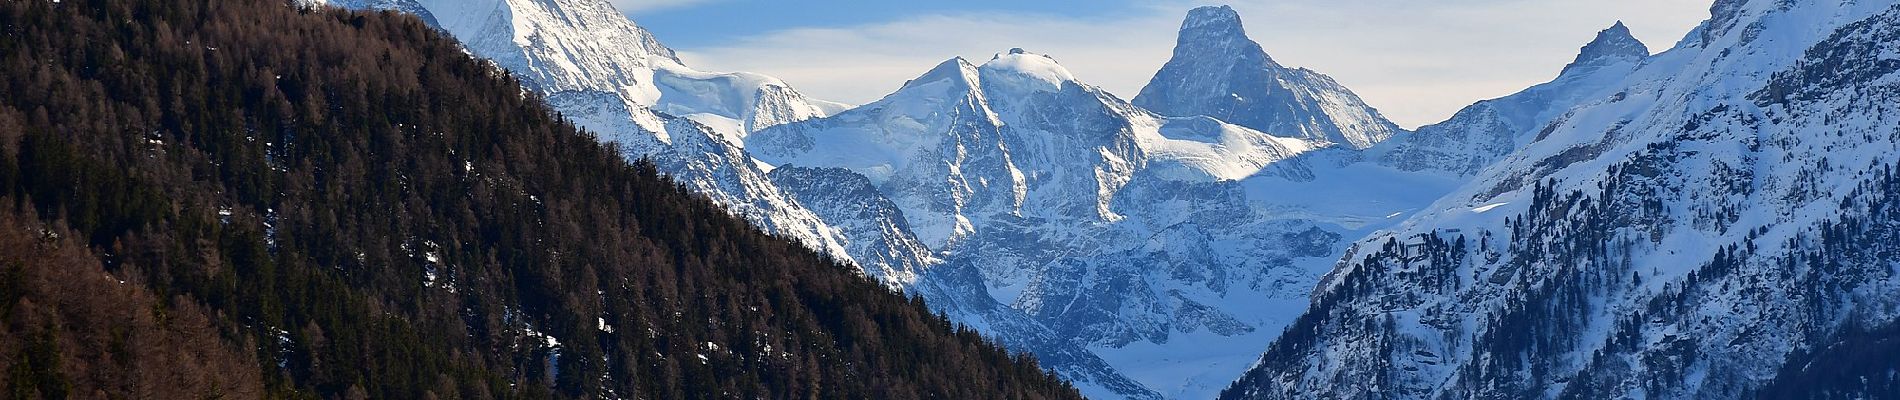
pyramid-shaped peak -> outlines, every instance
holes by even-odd
[[[1246,63],[1262,62],[1278,66],[1259,44],[1247,37],[1238,13],[1231,6],[1204,6],[1190,10],[1181,27],[1174,52],[1174,61],[1214,56],[1221,57],[1232,55],[1248,59]]]
[[[1189,10],[1172,57],[1131,102],[1135,105],[1162,115],[1177,117],[1207,116],[1283,137],[1309,139],[1314,143],[1343,145],[1363,149],[1394,135],[1400,130],[1347,89],[1324,75],[1304,69],[1288,68],[1275,62],[1259,44],[1246,36],[1238,13],[1230,6],[1208,6]]]
[[[1619,20],[1612,26],[1599,32],[1593,40],[1582,48],[1575,61],[1565,68],[1564,72],[1568,73],[1578,68],[1623,61],[1640,60],[1648,57],[1651,53],[1644,43],[1634,37],[1626,25]]]
[[[1184,24],[1183,28],[1210,27],[1239,27],[1241,21],[1238,13],[1230,6],[1222,5],[1218,6],[1202,6],[1190,10]]]
[[[977,80],[976,67],[964,58],[960,57],[953,57],[935,66],[920,76],[905,83],[904,88],[909,88],[914,86],[943,81],[948,81],[967,87],[975,87]]]
[[[1633,35],[1628,27],[1621,21],[1617,21],[1610,27],[1600,31],[1591,44],[1594,45],[1629,45],[1624,47],[1632,47],[1643,50],[1640,55],[1648,56],[1647,48],[1637,39]]]
[[[1180,40],[1184,42],[1192,40],[1200,40],[1206,38],[1245,38],[1244,29],[1238,13],[1231,6],[1222,5],[1220,6],[1204,6],[1190,10],[1181,27]]]

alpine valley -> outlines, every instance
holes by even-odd
[[[1014,48],[986,60],[948,59],[879,101],[841,111],[835,104],[805,98],[778,80],[747,73],[705,73],[688,68],[648,33],[599,0],[387,1],[334,4],[411,12],[457,37],[475,54],[513,72],[567,117],[625,150],[628,157],[648,159],[683,183],[767,229],[859,265],[868,276],[927,300],[934,308],[1014,349],[1026,351],[1094,397],[1211,397],[1247,367],[1270,340],[1306,306],[1308,293],[1353,238],[1365,236],[1450,190],[1458,175],[1404,170],[1362,161],[1366,149],[1401,132],[1346,89],[1319,73],[1280,66],[1243,33],[1238,14],[1226,6],[1195,9],[1182,27],[1179,54],[1132,103],[1079,80],[1049,56]],[[1327,182],[1349,180],[1385,180],[1405,188],[1399,192]],[[1252,115],[1261,110],[1287,110],[1238,125],[1208,115]],[[1218,102],[1236,90],[1253,100],[1239,105]],[[1356,204],[1335,204],[1332,196],[1354,196]]]
[[[863,275],[1037,361],[1093,398],[1865,398],[1899,394],[1900,210],[1893,201],[1900,147],[1900,5],[1882,0],[1718,0],[1705,24],[1655,55],[1621,23],[1602,29],[1551,81],[1466,107],[1442,122],[1406,131],[1322,72],[1280,64],[1246,34],[1240,15],[1228,6],[1189,9],[1172,56],[1137,96],[1126,100],[1086,82],[1049,55],[1018,48],[976,58],[951,57],[874,102],[853,106],[812,99],[771,76],[696,70],[604,0],[323,0],[303,0],[303,5],[405,12],[459,40],[465,50],[500,67],[572,123],[763,230],[859,268]]]

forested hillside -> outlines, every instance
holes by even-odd
[[[624,163],[619,154],[557,116],[504,72],[469,57],[458,45],[408,15],[300,9],[278,0],[68,0],[0,2],[0,362],[0,388],[15,398],[1067,398],[1077,394],[1026,357],[1015,356],[817,253],[762,233],[659,175],[649,165]]]
[[[1668,50],[1645,58],[1615,83],[1537,130],[1532,139],[1423,212],[1395,228],[1360,240],[1316,291],[1313,304],[1221,398],[1230,399],[1890,399],[1900,393],[1900,197],[1900,43],[1900,2],[1840,0],[1718,0],[1704,26]],[[1622,39],[1630,57],[1638,45]]]

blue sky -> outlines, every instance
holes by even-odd
[[[688,65],[706,71],[751,71],[778,77],[813,97],[856,104],[873,101],[943,60],[957,55],[979,62],[1014,46],[1053,56],[1079,78],[1125,98],[1134,96],[1168,57],[1182,16],[1192,7],[1211,3],[1205,0],[961,0],[850,1],[838,0],[612,0],[614,4],[679,52]],[[1400,124],[1409,127],[1440,121],[1471,102],[1503,95],[1552,78],[1596,32],[1622,19],[1654,51],[1666,50],[1708,15],[1709,0],[1232,0],[1251,36],[1284,65],[1310,68],[1334,77]]]

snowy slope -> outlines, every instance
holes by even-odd
[[[551,106],[604,140],[619,144],[631,159],[646,158],[688,187],[707,196],[774,233],[795,238],[843,260],[855,261],[838,232],[771,182],[764,169],[741,149],[744,136],[759,128],[826,115],[842,107],[832,103],[808,99],[776,79],[748,73],[706,73],[682,65],[672,51],[602,0],[332,0],[337,6],[391,9],[416,13],[458,39],[472,52],[510,71],[530,89],[546,97]],[[891,266],[869,265],[866,270],[881,270]]]
[[[352,0],[359,7],[398,8],[423,15],[522,78],[570,118],[768,228],[863,266],[867,273],[1016,348],[1035,352],[1042,362],[1098,398],[1210,398],[1292,323],[1296,331],[1330,329],[1326,368],[1275,376],[1328,377],[1299,383],[1298,391],[1364,386],[1425,387],[1468,375],[1501,378],[1459,370],[1478,364],[1457,351],[1490,339],[1489,317],[1526,319],[1525,313],[1497,311],[1513,297],[1554,296],[1515,288],[1410,290],[1441,287],[1442,277],[1421,282],[1368,274],[1370,260],[1402,258],[1387,251],[1385,237],[1420,242],[1408,248],[1438,255],[1449,244],[1415,238],[1419,232],[1488,233],[1487,245],[1504,246],[1496,261],[1470,247],[1456,287],[1551,265],[1559,253],[1490,243],[1504,231],[1498,220],[1549,204],[1525,187],[1564,171],[1607,167],[1616,150],[1648,146],[1641,133],[1684,122],[1637,117],[1662,112],[1664,98],[1689,91],[1740,90],[1781,70],[1763,67],[1719,79],[1681,77],[1710,53],[1703,42],[1752,34],[1732,26],[1772,12],[1763,5],[1729,1],[1716,8],[1726,10],[1679,48],[1653,58],[1620,24],[1604,31],[1552,82],[1462,110],[1453,120],[1404,133],[1323,74],[1280,66],[1243,33],[1237,14],[1219,6],[1190,11],[1175,56],[1133,103],[1083,83],[1050,56],[1013,49],[978,64],[956,57],[909,82],[883,100],[843,112],[834,104],[806,99],[779,81],[758,75],[696,72],[680,64],[671,51],[599,0]],[[1451,346],[1431,335],[1375,335],[1378,325],[1327,326],[1324,312],[1297,319],[1302,311],[1339,307],[1355,315],[1392,315],[1396,326],[1453,324]],[[1767,156],[1704,164],[1679,175],[1728,174]],[[1388,296],[1358,303],[1339,300],[1375,282],[1390,285]],[[1709,193],[1675,193],[1681,183],[1649,189],[1673,199],[1724,198]],[[1705,229],[1717,212],[1659,220]],[[1437,290],[1446,293],[1434,307],[1416,312],[1389,308],[1428,303],[1414,299]],[[1302,335],[1286,335],[1268,354],[1295,353]],[[1579,228],[1552,222],[1538,236],[1565,237]],[[1364,353],[1419,349],[1406,357],[1352,357]],[[1818,39],[1777,30],[1766,42]],[[1649,247],[1702,242],[1677,234]],[[1804,15],[1802,23],[1838,27],[1836,20]],[[1250,377],[1293,367],[1264,362]],[[1356,367],[1411,362],[1402,367],[1356,371]],[[1705,118],[1739,118],[1735,106]],[[1603,324],[1538,328],[1587,331]],[[1575,177],[1569,189],[1603,181]],[[1460,398],[1471,392],[1425,390]],[[1677,150],[1708,158],[1713,150]],[[1756,48],[1755,53],[1806,46]]]
[[[1246,36],[1238,14],[1228,6],[1209,6],[1192,9],[1183,24],[1173,56],[1132,102],[1137,105],[1168,116],[1208,116],[1276,135],[1305,139],[1318,143],[1365,149],[1403,131],[1351,92],[1326,75],[1302,68],[1288,68],[1277,63],[1255,42]]]
[[[900,289],[902,284],[916,282],[919,275],[931,266],[942,262],[915,235],[901,210],[872,186],[867,178],[852,171],[840,168],[813,168],[781,165],[767,173],[773,182],[837,230],[845,242],[847,252],[855,257],[870,276]]]
[[[934,247],[950,247],[970,233],[976,220],[996,215],[1114,221],[1120,217],[1106,207],[1116,190],[1137,169],[1152,170],[1171,179],[1198,181],[1233,180],[1250,176],[1279,161],[1313,148],[1308,142],[1275,137],[1208,118],[1169,119],[1138,109],[1094,87],[1080,84],[1050,57],[1015,49],[977,67],[960,58],[950,59],[881,100],[827,119],[759,132],[747,142],[759,159],[774,164],[841,166],[866,175],[904,204],[925,242]]]
[[[723,133],[740,135],[767,126],[825,115],[836,109],[834,104],[807,99],[777,79],[750,73],[707,73],[684,67],[672,50],[602,0],[379,0],[386,2],[413,2],[433,14],[440,27],[464,42],[473,52],[501,64],[539,92],[596,91],[616,94],[630,103],[654,109],[662,113],[691,118],[711,117],[725,121],[706,123],[716,128],[735,123],[740,130]]]
[[[1583,47],[1575,61],[1564,68],[1557,78],[1505,97],[1480,102],[1461,110],[1447,121],[1421,127],[1413,134],[1399,136],[1378,145],[1371,153],[1383,164],[1407,171],[1436,171],[1462,175],[1474,175],[1504,156],[1533,141],[1543,128],[1578,104],[1608,96],[1605,91],[1617,88],[1628,74],[1648,60],[1650,53],[1646,46],[1631,35],[1627,27],[1619,23],[1600,32],[1593,41]]]
[[[1317,290],[1313,305],[1223,397],[1230,398],[1683,398],[1804,397],[1826,391],[1846,398],[1893,395],[1895,358],[1842,356],[1869,342],[1892,340],[1900,313],[1900,247],[1900,214],[1894,206],[1900,185],[1892,170],[1900,161],[1900,73],[1900,7],[1891,2],[1827,0],[1722,0],[1712,7],[1712,18],[1675,48],[1644,61],[1611,90],[1554,120],[1529,143],[1402,226],[1361,241]]]
[[[649,159],[688,186],[777,233],[792,236],[862,266],[868,275],[930,300],[933,306],[1015,348],[1035,351],[1043,362],[1097,397],[1153,398],[1163,394],[1120,372],[1142,360],[1111,364],[1090,346],[1128,340],[1078,339],[1075,330],[1123,322],[1101,314],[1078,322],[1047,312],[1035,317],[1015,305],[1035,275],[1054,260],[1124,256],[1135,250],[1114,248],[1157,229],[1138,223],[1103,229],[1128,217],[1115,209],[1146,218],[1143,201],[1116,196],[1122,185],[1142,173],[1145,189],[1178,199],[1161,185],[1178,183],[1219,187],[1218,197],[1237,194],[1236,178],[1287,173],[1272,165],[1315,147],[1303,140],[1276,137],[1207,118],[1163,118],[1077,81],[1052,58],[1019,50],[1000,54],[979,68],[957,58],[907,85],[884,101],[827,118],[753,130],[830,113],[825,103],[804,100],[774,80],[743,74],[705,74],[683,69],[664,47],[598,0],[452,2],[385,0],[373,6],[425,12],[475,52],[512,71],[566,116],[637,157]],[[1282,323],[1250,317],[1238,327],[1220,308],[1196,304],[1222,295],[1161,294],[1143,283],[1146,299],[1162,298],[1158,307],[1140,310],[1145,337],[1164,338],[1171,326],[1190,333],[1217,324],[1234,350],[1204,349],[1225,358],[1222,369],[1194,370],[1202,398],[1242,367],[1268,330],[1251,326]],[[1280,298],[1277,315],[1291,314],[1319,271],[1322,257],[1296,271],[1280,262],[1286,250],[1250,249],[1255,258],[1238,276]],[[1221,205],[1225,213],[1200,216],[1231,228],[1247,208]],[[1274,222],[1243,232],[1272,239],[1299,224]],[[1062,286],[1063,279],[1045,279],[1034,293],[1103,289],[1098,286]],[[1338,247],[1337,235],[1318,234],[1304,242]],[[1149,265],[1118,265],[1123,273],[1151,269]],[[1186,219],[1190,211],[1168,210],[1169,218]],[[1167,228],[1194,237],[1199,228]],[[1239,341],[1234,331],[1256,335]],[[1194,342],[1175,341],[1176,351]]]
[[[1106,374],[1091,362],[1056,367],[1099,397],[1208,397],[1248,365],[1263,344],[1305,306],[1309,289],[1345,249],[1346,240],[1399,220],[1384,217],[1400,211],[1414,211],[1450,188],[1454,178],[1375,167],[1341,167],[1359,160],[1358,150],[1321,138],[1271,134],[1204,116],[1164,117],[1083,83],[1050,56],[1012,48],[978,65],[961,58],[949,59],[878,101],[828,117],[769,128],[746,137],[746,149],[768,165],[841,168],[860,175],[901,210],[916,237],[944,261],[912,287],[959,319],[1010,343],[1020,343],[1046,361],[1074,356],[1071,347],[1085,348],[1112,368]],[[1364,202],[1342,202],[1321,196],[1289,196],[1289,189],[1321,193],[1371,193]],[[1138,390],[1095,384],[1090,380],[1119,374],[1140,383]],[[1317,183],[1319,178],[1340,179],[1348,188]],[[1411,190],[1379,190],[1383,184],[1407,185]]]

